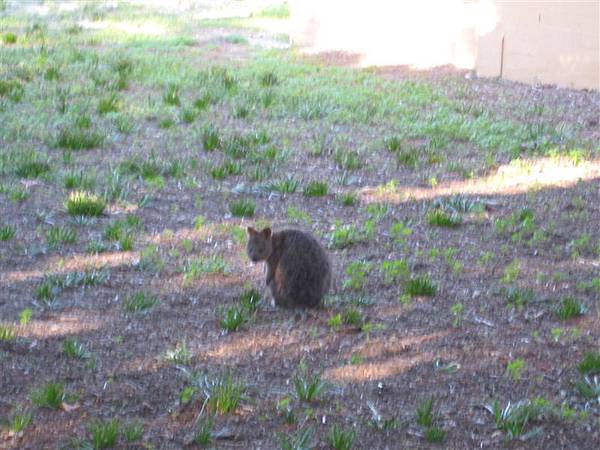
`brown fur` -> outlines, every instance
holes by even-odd
[[[252,227],[248,227],[249,240],[247,246],[247,253],[252,262],[265,261],[267,265],[267,274],[266,283],[270,290],[277,305],[285,307],[317,307],[322,306],[323,297],[331,286],[331,267],[329,259],[325,251],[315,238],[309,234],[298,230],[287,229],[272,234],[269,227],[259,232]]]

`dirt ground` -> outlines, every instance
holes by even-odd
[[[177,133],[185,134],[204,123],[182,124],[179,131],[163,130],[152,120],[106,148],[76,154],[76,166],[85,171],[127,158],[144,141],[159,159],[174,155],[198,158],[197,167],[186,169],[193,184],[171,178],[161,190],[151,190],[141,181],[132,185],[132,197],[139,203],[147,193],[152,199],[141,207],[112,202],[103,216],[89,224],[77,225],[77,242],[48,250],[43,233],[51,225],[73,224],[62,203],[67,191],[54,180],[18,180],[30,196],[19,204],[0,192],[0,225],[10,224],[18,230],[16,238],[0,243],[0,320],[14,329],[17,337],[0,342],[0,418],[9,418],[19,407],[33,413],[32,423],[21,433],[0,432],[0,449],[86,448],[80,443],[90,439],[90,421],[117,417],[122,424],[136,420],[144,425],[143,437],[133,444],[120,437],[116,448],[163,449],[195,448],[193,437],[206,397],[198,391],[188,403],[181,400],[182,391],[193,384],[191,373],[213,379],[230,372],[246,389],[234,413],[214,415],[212,449],[280,449],[280,437],[312,425],[315,448],[328,448],[327,436],[333,423],[356,431],[355,449],[446,448],[596,449],[600,444],[600,405],[597,399],[584,399],[574,386],[581,377],[576,368],[586,353],[600,349],[600,290],[592,281],[600,278],[600,164],[597,153],[577,163],[550,157],[533,158],[525,170],[500,154],[492,165],[484,168],[482,155],[466,144],[457,149],[456,158],[474,173],[470,179],[433,165],[412,169],[397,165],[389,151],[370,154],[345,185],[333,182],[344,174],[327,151],[318,157],[309,153],[314,129],[344,136],[351,142],[364,140],[364,133],[381,136],[381,126],[363,127],[309,123],[282,118],[268,123],[278,137],[290,135],[292,153],[277,166],[277,179],[330,180],[330,193],[321,197],[267,191],[248,181],[244,173],[217,182],[202,170],[204,162],[221,162],[221,152],[207,153],[177,143]],[[338,223],[362,225],[375,219],[377,230],[366,239],[342,249],[327,248],[334,267],[334,284],[323,310],[298,311],[275,308],[264,298],[257,311],[238,331],[225,333],[220,325],[226,309],[234,305],[249,284],[265,294],[263,266],[250,264],[239,229],[268,223],[275,230],[291,226],[311,232],[327,247]],[[598,93],[483,79],[446,68],[418,71],[394,67],[374,69],[375,75],[396,83],[412,79],[429,83],[460,104],[481,106],[496,117],[554,127],[567,125],[577,130],[576,141],[593,149],[600,140]],[[499,405],[535,398],[547,400],[554,408],[527,425],[527,432],[540,427],[538,434],[508,441],[484,406],[498,399]],[[106,225],[129,214],[141,219],[131,251],[86,252],[87,242],[102,239]],[[50,306],[40,301],[36,293],[46,275],[80,271],[94,267],[108,277],[94,286],[65,287]],[[404,295],[405,281],[386,282],[379,268],[382,261],[405,260],[413,276],[428,275],[438,288],[432,297]],[[474,206],[458,228],[431,227],[426,217],[435,202],[457,195]],[[219,41],[218,30],[197,31],[198,45],[208,45],[207,58],[238,64],[252,57],[252,48]],[[301,366],[327,380],[327,390],[312,403],[296,399],[293,381]],[[419,403],[433,397],[438,426],[447,433],[442,443],[429,443],[414,416]],[[58,411],[33,405],[30,392],[50,380],[63,382],[67,395]],[[228,264],[225,273],[205,273],[186,283],[185,265],[198,256],[218,255]],[[497,222],[522,214],[527,208],[545,237],[534,241],[531,232],[498,232]],[[126,312],[122,301],[140,289],[157,295],[161,302],[145,313]],[[210,121],[227,121],[233,129],[252,130],[261,125],[261,116],[248,121],[228,118],[227,105],[213,105]],[[556,315],[557,304],[566,297],[574,297],[586,308],[583,315],[563,322]],[[372,265],[360,289],[348,289],[346,267],[356,260]],[[227,204],[243,196],[257,203],[254,218],[232,217]],[[531,289],[534,298],[521,307],[507,306],[507,288]],[[361,312],[363,325],[331,325],[331,318],[352,307]],[[62,352],[66,338],[77,339],[90,353],[86,359],[70,359]],[[353,58],[326,55],[306,59],[316,64],[347,66]],[[395,241],[389,230],[400,221],[413,231],[402,244]],[[184,344],[190,360],[174,363],[164,355]],[[289,399],[296,421],[289,424],[281,410],[281,399]],[[359,205],[350,208],[340,203],[340,194],[355,193]],[[526,363],[518,376],[511,376],[506,366],[520,358]],[[311,220],[289,218],[289,207],[305,212]],[[31,321],[21,325],[18,318],[26,307],[33,311]],[[507,267],[518,260],[517,275],[507,282]],[[265,39],[258,31],[235,30],[250,38]],[[539,117],[524,113],[537,105],[545,106]],[[369,205],[388,205],[378,218]],[[389,180],[395,180],[395,189],[384,189]],[[130,92],[145,89],[132,83]],[[573,241],[588,235],[582,246]],[[200,214],[205,222],[195,227]]]

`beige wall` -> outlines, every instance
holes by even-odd
[[[575,88],[600,89],[600,0],[368,0],[290,0],[292,30],[291,35],[293,43],[310,52],[341,50],[358,55],[358,65],[408,65],[417,68],[426,68],[449,64],[462,68],[475,68],[481,76],[496,76],[532,84],[543,83]]]
[[[534,84],[555,84],[566,87],[578,88],[600,89],[600,2],[596,0],[589,1],[495,1],[500,21],[492,32],[480,37],[476,62],[476,71],[483,76],[500,76],[504,78]]]

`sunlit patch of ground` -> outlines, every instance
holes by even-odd
[[[553,158],[540,158],[533,160],[522,160],[501,166],[492,174],[488,176],[471,180],[444,182],[438,184],[432,188],[416,187],[392,186],[366,187],[360,190],[361,197],[366,201],[381,201],[397,203],[401,203],[409,199],[422,200],[459,194],[470,195],[514,195],[528,192],[532,189],[538,190],[546,188],[573,186],[579,182],[600,179],[600,160],[584,161],[574,164],[570,161]]]
[[[33,320],[27,324],[27,327],[18,327],[18,335],[27,338],[35,338],[42,339],[54,337],[67,337],[101,329],[106,323],[106,318],[102,316],[93,314],[88,311],[72,311],[67,313],[57,314],[53,314],[51,319],[47,320]]]

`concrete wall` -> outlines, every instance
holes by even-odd
[[[600,0],[513,0],[290,0],[292,43],[310,52],[342,51],[358,55],[359,66],[380,65],[407,65],[420,69],[450,64],[460,68],[475,68],[480,75],[505,78],[530,83],[557,84],[564,87],[600,89]]]
[[[507,79],[533,84],[555,84],[566,87],[578,88],[600,89],[600,2],[596,0],[582,1],[495,1],[499,19],[493,32],[480,36],[475,68],[481,76],[500,76]]]

